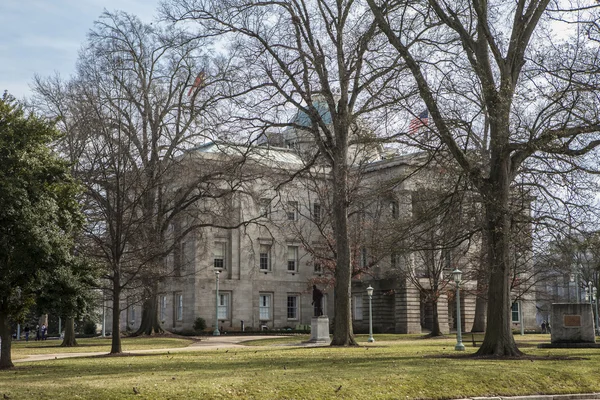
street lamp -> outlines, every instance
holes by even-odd
[[[464,351],[465,347],[462,342],[461,321],[460,295],[460,285],[462,276],[462,272],[458,269],[455,269],[452,273],[453,279],[456,284],[456,304],[457,336],[457,343],[455,347],[455,351]]]
[[[596,300],[597,298],[597,288],[593,286],[592,287],[593,283],[589,280],[585,295],[586,302],[589,298],[590,305],[592,306],[592,311],[594,315],[594,307],[595,309],[595,328],[594,330],[596,333],[600,331],[598,316],[598,309]]]
[[[215,270],[216,280],[216,292],[215,313],[215,328],[213,332],[213,336],[219,336],[220,332],[218,328],[218,317],[219,297],[219,276],[220,272],[219,270]]]
[[[368,342],[371,343],[375,342],[374,338],[373,337],[372,316],[372,302],[373,288],[370,284],[367,289],[367,293],[369,298],[369,335]]]
[[[592,292],[594,305],[595,305],[595,320],[597,333],[600,335],[600,328],[599,321],[598,308],[597,289],[598,288],[594,287]]]

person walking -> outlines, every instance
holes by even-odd
[[[43,324],[41,330],[41,340],[46,340],[46,338],[47,328],[45,324]]]
[[[24,330],[25,334],[26,341],[27,343],[29,339],[30,329],[28,325],[27,324]]]

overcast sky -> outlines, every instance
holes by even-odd
[[[35,74],[45,77],[59,73],[66,78],[74,72],[77,54],[84,42],[88,31],[93,27],[93,23],[105,9],[109,11],[121,10],[137,15],[143,22],[150,22],[157,13],[159,0],[0,0],[0,95],[6,90],[19,99],[30,95],[30,85]]]

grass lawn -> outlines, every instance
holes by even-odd
[[[208,399],[398,399],[431,398],[440,399],[478,396],[600,392],[600,349],[538,349],[533,346],[541,339],[548,341],[549,335],[527,335],[522,343],[522,350],[536,358],[508,360],[453,358],[455,338],[417,340],[413,337],[375,335],[376,343],[365,346],[360,335],[361,347],[348,348],[275,346],[270,348],[249,347],[166,354],[68,359],[20,364],[14,369],[0,372],[0,391],[13,399],[45,398],[76,399],[183,399],[187,398]],[[466,343],[465,356],[477,350]],[[551,356],[569,356],[578,358],[557,360]]]
[[[83,338],[77,340],[78,346],[64,348],[60,347],[62,340],[28,341],[12,341],[12,359],[24,358],[29,355],[38,354],[71,353],[104,352],[110,352],[111,346],[111,338]],[[123,351],[163,348],[168,348],[185,347],[191,344],[193,341],[189,339],[165,337],[147,338],[137,338],[122,338],[122,347]]]
[[[252,346],[263,346],[267,345],[271,346],[282,345],[291,345],[298,344],[310,340],[310,334],[304,335],[285,336],[276,338],[252,340],[244,341],[243,345]],[[408,335],[386,334],[377,334],[375,337],[377,342],[382,341],[394,341],[401,340],[405,341],[412,340],[423,339],[424,335]],[[367,334],[359,334],[354,336],[359,345],[367,344],[368,336]]]

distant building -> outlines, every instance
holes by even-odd
[[[313,313],[311,286],[316,283],[324,292],[323,310],[332,320],[334,316],[334,296],[331,279],[327,232],[330,232],[328,195],[320,189],[326,188],[329,177],[326,166],[318,166],[275,189],[275,184],[301,168],[307,156],[314,153],[314,145],[307,134],[289,130],[279,134],[266,135],[247,154],[255,171],[263,171],[245,184],[243,189],[211,205],[225,211],[228,222],[253,221],[236,229],[204,228],[187,236],[168,260],[178,273],[162,283],[158,304],[159,317],[165,329],[173,332],[192,331],[196,318],[203,318],[213,330],[217,312],[219,330],[228,331],[292,328],[309,324]],[[355,332],[368,330],[368,299],[366,288],[371,284],[375,289],[373,299],[373,320],[375,332],[422,333],[431,329],[433,310],[427,291],[433,289],[421,257],[411,252],[394,250],[393,230],[414,218],[421,191],[434,189],[442,183],[445,172],[438,168],[422,168],[424,154],[399,156],[382,150],[381,145],[352,146],[349,163],[361,175],[359,207],[353,205],[355,213],[350,219],[353,226],[354,242],[353,261],[360,273],[352,280],[352,315]],[[455,329],[454,283],[449,283],[451,269],[460,268],[467,279],[462,286],[461,304],[463,331],[470,332],[474,318],[477,283],[469,278],[469,272],[479,260],[480,240],[463,246],[460,258],[449,250],[432,252],[431,256],[446,263],[439,289],[438,316],[441,332],[446,333]],[[536,328],[534,299],[525,295],[513,308],[514,327],[518,329],[523,319],[527,330]],[[197,148],[186,155],[190,160],[208,158],[218,160],[221,155],[235,153],[234,146],[212,143]],[[121,329],[136,329],[140,323],[141,309],[139,304],[124,299]],[[216,271],[219,271],[219,294],[216,298]],[[307,117],[300,113],[296,118],[300,126]],[[182,220],[174,229],[181,229],[187,222]],[[406,267],[416,272],[411,277],[406,274]]]

